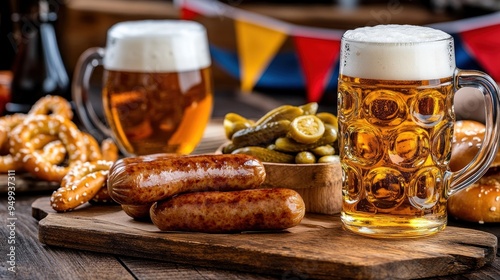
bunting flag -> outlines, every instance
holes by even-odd
[[[467,31],[466,31],[461,34],[462,39],[476,59],[494,79],[500,82],[500,24]]]
[[[269,28],[255,24],[240,20],[236,20],[236,34],[238,51],[240,62],[240,68],[241,88],[243,92],[250,92],[271,60],[276,54],[284,41],[287,37],[287,34],[278,30]]]
[[[221,46],[210,45],[211,54],[215,63],[232,76],[240,79],[241,87],[244,92],[249,92],[256,86],[271,88],[300,89],[306,89],[308,101],[320,101],[325,91],[337,88],[338,64],[341,37],[345,30],[330,29],[301,26],[288,23],[228,5],[215,0],[175,0],[176,5],[180,8],[182,18],[193,20],[198,16],[226,18],[233,19],[235,26],[237,50],[225,49]],[[445,31],[454,37],[456,62],[458,68],[484,71],[493,77],[496,81],[500,81],[500,12],[482,16],[460,20],[429,25],[431,27]],[[282,45],[289,36],[293,40],[295,49],[291,51],[287,50],[280,50]]]
[[[334,63],[338,57],[340,49],[340,41],[336,40],[330,40],[319,38],[296,36],[295,35],[294,40],[298,55],[305,77],[309,102],[319,102],[324,91],[329,78],[328,74],[331,73]]]
[[[181,7],[181,11],[180,9],[181,14],[181,18],[185,20],[193,20],[200,15],[196,12],[192,10],[185,7]]]

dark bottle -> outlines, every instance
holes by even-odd
[[[4,70],[11,70],[14,56],[14,52],[15,46],[13,39],[13,29],[11,17],[12,10],[10,1],[5,1],[0,1],[0,53],[3,55],[0,55],[0,71]]]
[[[12,69],[13,75],[11,87],[11,99],[6,105],[6,113],[26,113],[37,100],[46,95],[59,95],[69,99],[70,82],[59,51],[58,45],[53,23],[55,19],[55,14],[50,12],[47,0],[38,0],[33,4],[31,9],[20,15],[18,22],[19,40],[17,50]],[[18,0],[17,2],[22,6],[27,1]]]

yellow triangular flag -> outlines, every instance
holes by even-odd
[[[241,88],[243,92],[250,92],[264,71],[283,43],[287,36],[285,32],[278,30],[265,27],[251,23],[239,20],[236,20],[235,24],[238,53],[239,57],[240,69]]]

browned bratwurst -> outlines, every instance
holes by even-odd
[[[121,205],[122,209],[127,215],[131,217],[135,220],[150,220],[150,209],[153,203],[149,203],[151,204],[137,205],[127,205],[123,204]]]
[[[180,193],[191,192],[218,191],[228,191],[258,188],[264,181],[266,175],[264,166],[257,158],[241,154],[236,155],[230,154],[215,154],[210,155],[173,156],[141,159],[125,159],[116,161],[109,171],[107,184],[110,195],[117,203],[130,205],[145,204],[166,199]]]
[[[259,189],[223,192],[189,193],[178,195],[170,199],[158,202],[151,207],[150,214],[151,220],[161,231],[191,231],[213,233],[265,230],[277,230],[289,228],[298,225],[301,221],[305,214],[305,204],[300,195],[295,190],[280,188],[273,189]]]

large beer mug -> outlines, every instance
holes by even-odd
[[[212,112],[213,101],[212,84],[210,68],[211,63],[205,27],[200,24],[192,21],[169,20],[146,20],[117,23],[108,30],[105,48],[91,48],[82,54],[76,66],[72,92],[78,115],[86,129],[92,133],[98,131],[107,136],[112,136],[125,155],[140,155],[156,153],[171,153],[188,154],[192,152],[201,139]],[[89,78],[97,65],[103,65],[102,107],[107,125],[101,121],[88,95],[89,89]]]
[[[373,27],[365,27],[347,31],[342,37],[340,72],[338,87],[339,150],[343,180],[343,206],[341,217],[344,228],[360,234],[375,237],[415,237],[433,234],[445,228],[447,221],[447,198],[476,181],[486,172],[496,153],[498,144],[499,102],[497,85],[490,77],[478,71],[456,69],[453,38],[444,32],[426,27],[403,25],[381,25]],[[483,93],[486,105],[486,133],[483,145],[475,159],[460,171],[451,172],[448,166],[450,160],[455,116],[453,104],[455,91],[463,87],[475,87]]]

